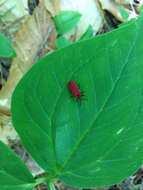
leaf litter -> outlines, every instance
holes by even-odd
[[[11,141],[17,142],[18,138],[19,139],[12,125],[11,120],[10,106],[12,93],[15,87],[18,82],[22,77],[29,69],[33,64],[35,64],[36,57],[38,56],[38,60],[39,59],[44,55],[54,50],[55,50],[55,45],[56,33],[54,28],[50,29],[53,25],[52,19],[51,18],[51,14],[47,9],[44,3],[42,1],[34,11],[33,14],[23,22],[19,28],[19,30],[16,35],[15,44],[14,42],[14,47],[16,51],[17,57],[13,59],[8,78],[1,91],[0,92],[0,140],[9,145]],[[37,175],[37,169],[36,169],[32,172],[34,173],[34,171]],[[39,52],[40,47],[42,47],[40,51]],[[33,164],[33,161],[29,162]],[[46,39],[48,41],[45,41],[45,37]],[[43,44],[43,46],[40,45]],[[42,43],[45,42],[44,44]]]

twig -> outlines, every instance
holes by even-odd
[[[35,59],[35,63],[39,61],[38,60],[40,59],[40,56],[44,47],[46,44],[50,35],[54,28],[54,25],[51,25],[49,29],[47,34],[41,44],[37,53],[37,55]]]

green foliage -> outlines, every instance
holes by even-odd
[[[59,49],[67,46],[71,44],[70,43],[64,36],[60,36],[60,37],[56,39],[56,47]]]
[[[12,45],[6,37],[1,33],[0,34],[0,56],[8,58],[11,57],[15,57],[16,55],[15,51]]]
[[[54,52],[40,60],[39,64],[35,64],[19,83],[14,91],[12,99],[12,117],[14,126],[27,150],[42,168],[47,172],[50,179],[58,178],[70,186],[86,188],[98,186],[104,186],[118,183],[128,176],[133,174],[142,164],[143,150],[143,74],[143,29],[142,25],[143,21],[143,14],[140,19],[111,32],[92,39],[76,43]],[[82,102],[81,107],[77,102],[70,98],[70,93],[67,87],[67,83],[71,80],[80,83],[80,87],[85,93],[87,100]]]
[[[86,31],[81,37],[80,40],[85,40],[89,39],[93,37],[93,29],[91,25],[90,24]]]
[[[54,20],[57,31],[58,34],[61,35],[62,35],[68,32],[76,26],[79,21],[81,17],[81,14],[75,11],[61,11],[60,13],[55,16],[54,16],[53,20]]]
[[[0,155],[1,153],[0,160],[0,189],[3,190],[13,190],[11,189],[20,190],[18,189],[27,190],[31,190],[34,186],[34,179],[33,177],[26,166],[25,165],[15,153],[9,148],[0,141]]]
[[[125,10],[123,8],[119,8],[120,13],[122,17],[122,19],[126,21],[128,18],[129,17],[129,13]]]
[[[64,36],[60,36],[60,37],[56,39],[56,45],[57,49],[63,48],[69,45],[70,45],[70,43]],[[93,30],[91,25],[90,24],[86,31],[81,37],[79,41],[84,40],[85,40],[89,39],[93,37]]]

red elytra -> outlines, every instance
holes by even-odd
[[[70,80],[68,83],[68,87],[70,91],[73,95],[73,96],[79,100],[81,100],[81,99],[83,95],[80,91],[77,85],[74,81]]]

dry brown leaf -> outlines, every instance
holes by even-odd
[[[99,1],[101,5],[103,10],[106,10],[114,16],[115,16],[117,20],[119,20],[123,22],[123,20],[120,13],[119,8],[122,7],[123,8],[121,5],[114,1],[110,0],[99,0]]]
[[[133,5],[134,1],[132,0],[113,0],[115,1],[111,0],[98,0],[100,3],[103,10],[107,10],[110,13],[118,20],[122,22],[124,22],[124,21],[120,13],[119,7],[120,8],[126,9],[127,13],[128,11],[130,15],[129,19],[133,18],[132,14],[133,15],[134,15],[135,18],[137,16],[135,12],[134,6]]]
[[[15,51],[16,49],[17,56],[13,61],[10,71],[10,74],[8,80],[3,88],[0,92],[0,113],[3,113],[9,115],[10,113],[10,108],[11,96],[14,89],[17,83],[29,68],[34,64],[37,53],[39,48],[48,32],[49,28],[53,25],[52,21],[51,16],[48,12],[43,5],[40,4],[36,9],[33,15],[22,24],[21,27],[18,32],[16,38]],[[54,41],[56,37],[56,36],[55,32],[52,32],[50,39],[52,41],[48,42],[49,45],[49,42],[51,46],[50,48],[54,49]],[[46,51],[49,52],[49,50]]]
[[[2,141],[6,144],[10,143],[9,142],[9,141],[14,140],[17,138],[17,135],[13,127],[12,126],[11,122],[11,118],[8,116],[0,114],[0,140]]]
[[[7,15],[4,18],[3,16],[3,20],[5,24],[13,22],[16,20],[28,15],[29,15],[28,10],[28,6],[26,5],[28,5],[27,1],[29,0],[13,0],[15,1],[9,0],[1,0],[0,3],[0,11],[1,15],[5,14],[8,10],[9,11]]]
[[[55,44],[56,34],[55,30],[52,30],[53,24],[52,20],[51,15],[47,10],[43,3],[41,2],[37,8],[35,10],[32,16],[27,19],[24,23],[22,23],[20,28],[16,36],[16,42],[14,46],[16,51],[17,57],[13,59],[13,60],[8,79],[4,86],[0,92],[0,114],[1,116],[0,121],[1,121],[0,125],[0,129],[5,125],[3,122],[3,117],[6,116],[10,116],[10,110],[11,98],[13,91],[15,87],[18,82],[22,77],[29,69],[35,62],[35,59],[41,45],[47,36],[48,33],[49,37],[46,46],[44,50],[44,54],[47,53],[52,50],[55,49]],[[1,133],[0,134],[0,140],[6,141]],[[51,31],[51,33],[48,32]],[[6,127],[5,128],[7,131]]]
[[[143,4],[143,0],[140,0],[140,2],[136,7],[137,12],[140,13],[141,11],[141,7]]]
[[[9,141],[9,145],[18,155],[24,162],[30,170],[32,173],[34,177],[45,172],[44,171],[41,167],[40,169],[40,167],[33,159],[30,155],[28,152],[27,154],[27,152],[23,145],[21,144],[20,139],[17,138],[15,141]]]
[[[60,8],[61,0],[41,0],[44,1],[45,4],[48,11],[54,16],[56,13],[56,12],[60,11]]]
[[[109,187],[101,187],[92,189],[90,190],[109,190]]]
[[[115,2],[121,5],[127,5],[131,3],[133,4],[134,2],[134,0],[115,0]]]

